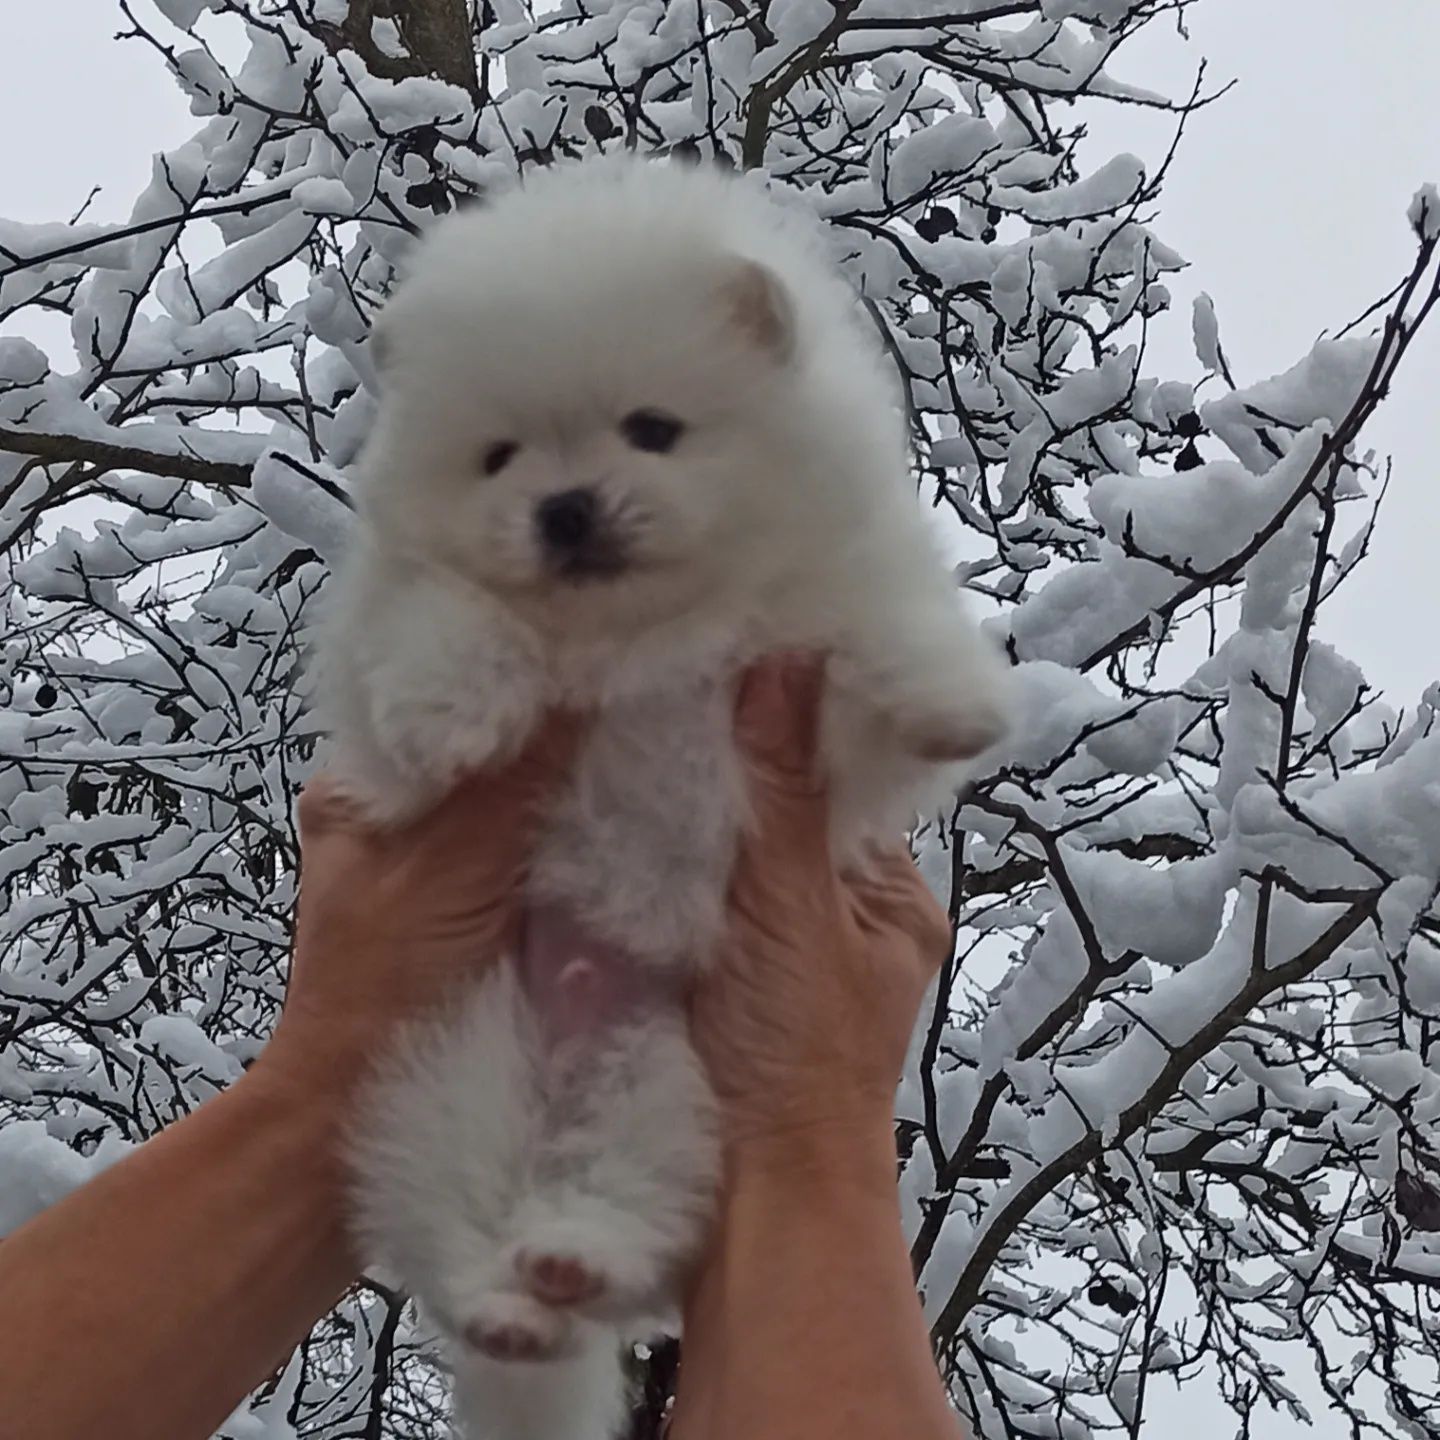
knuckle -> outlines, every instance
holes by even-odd
[[[329,820],[332,808],[333,792],[328,782],[321,778],[307,785],[300,794],[297,810],[301,832],[318,830]]]

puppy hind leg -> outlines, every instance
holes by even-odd
[[[534,1365],[498,1360],[471,1351],[457,1356],[455,1363],[455,1404],[459,1433],[466,1440],[617,1440],[628,1409],[619,1334],[608,1325],[579,1322],[564,1353]]]
[[[504,1248],[509,1230],[532,1182],[535,1157],[543,1141],[544,1106],[538,1041],[511,964],[499,965],[453,1012],[409,1027],[381,1063],[353,1123],[349,1155],[352,1171],[352,1223],[360,1253],[394,1272],[444,1330],[492,1352],[550,1353],[562,1344],[557,1318],[518,1290],[505,1263]]]
[[[519,1285],[542,1302],[575,1308],[579,1313],[620,1320],[671,1309],[680,1275],[701,1244],[712,1208],[718,1168],[713,1099],[686,1036],[680,1012],[667,1008],[613,1037],[611,1048],[584,1070],[584,1099],[550,1142],[536,1167],[536,1184],[516,1216],[507,1258]]]

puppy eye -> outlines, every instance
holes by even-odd
[[[493,476],[505,468],[515,456],[519,447],[514,441],[500,441],[491,445],[484,451],[481,461],[482,468],[486,476]]]
[[[667,453],[672,450],[684,432],[685,426],[680,420],[658,411],[641,409],[630,413],[620,422],[620,430],[629,444],[639,450],[654,453]]]

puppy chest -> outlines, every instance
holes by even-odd
[[[741,773],[733,742],[729,696],[713,691],[624,701],[602,709],[576,762],[572,784],[554,803],[531,874],[536,899],[564,903],[602,938],[658,963],[692,963],[703,958],[718,932],[742,798]]]

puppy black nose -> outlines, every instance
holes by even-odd
[[[537,527],[543,541],[550,549],[571,553],[583,546],[594,536],[598,514],[597,498],[592,490],[582,488],[551,495],[539,503],[536,512]]]

